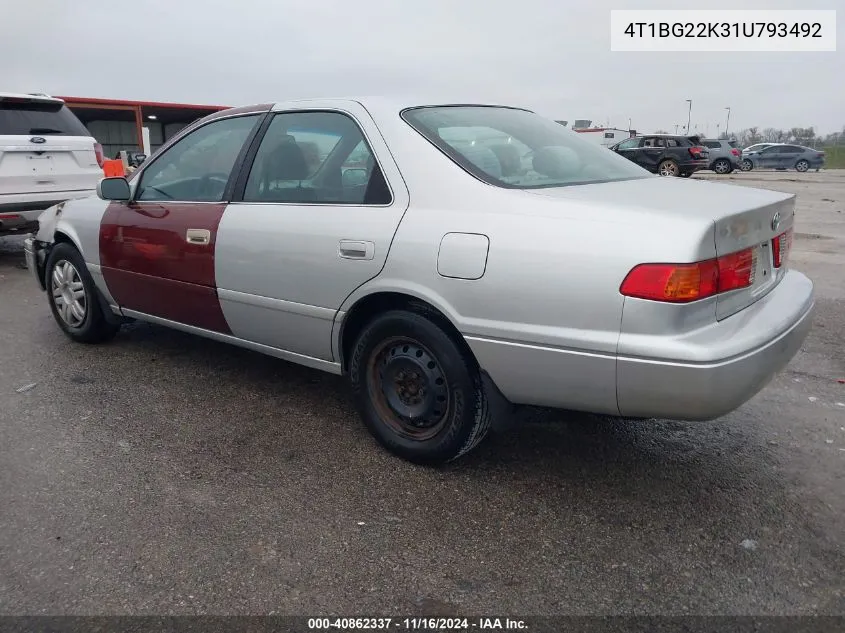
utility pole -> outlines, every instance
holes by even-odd
[[[691,112],[692,100],[687,98],[686,103],[687,101],[689,105],[688,114],[688,122],[686,128],[687,134],[689,134],[690,128],[691,116]]]
[[[677,136],[678,132],[679,124],[675,124],[675,133]]]
[[[726,107],[727,113],[726,125],[725,130],[726,137],[727,137],[729,126],[729,121],[731,109],[730,107]]]

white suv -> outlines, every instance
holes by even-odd
[[[0,235],[29,232],[37,228],[37,218],[43,210],[61,201],[95,194],[97,182],[103,177],[103,150],[85,127],[61,100],[44,95],[0,93]]]

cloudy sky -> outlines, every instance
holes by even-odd
[[[724,128],[725,106],[732,107],[730,128],[813,126],[822,133],[840,130],[845,124],[845,4],[840,0],[739,0],[702,3],[705,8],[838,9],[838,53],[635,53],[610,51],[609,9],[632,8],[630,0],[245,0],[34,0],[0,0],[0,90],[77,96],[235,105],[300,97],[406,93],[472,101],[492,100],[526,106],[554,119],[584,118],[625,128],[630,118],[635,129],[646,131],[687,123],[687,99],[693,99],[692,128],[714,135],[717,122]],[[648,8],[678,8],[677,2],[655,1],[636,4]]]

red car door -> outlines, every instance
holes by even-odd
[[[256,113],[215,119],[196,128],[155,157],[138,176],[131,202],[110,202],[100,226],[100,262],[103,275],[110,292],[119,306],[130,316],[133,311],[217,332],[231,333],[217,298],[215,271],[215,248],[217,229],[226,206],[227,185],[239,155],[260,118]]]

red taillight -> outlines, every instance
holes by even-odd
[[[791,248],[793,233],[793,229],[790,229],[785,232],[775,237],[772,241],[773,266],[780,269],[787,261],[789,252]]]
[[[94,145],[94,149],[97,162],[101,169],[104,165],[104,154],[102,144],[95,142]]]
[[[693,159],[697,160],[701,158],[704,153],[706,152],[706,148],[701,146],[694,146],[689,148],[689,152],[693,158]]]
[[[684,303],[701,299],[720,293],[749,286],[753,283],[756,265],[754,248],[750,248],[745,250],[709,260],[687,264],[642,264],[635,267],[628,273],[620,288],[620,293],[626,296],[663,302]]]
[[[740,155],[740,151],[738,149],[734,148],[731,149],[731,154],[735,156],[739,156]]]

